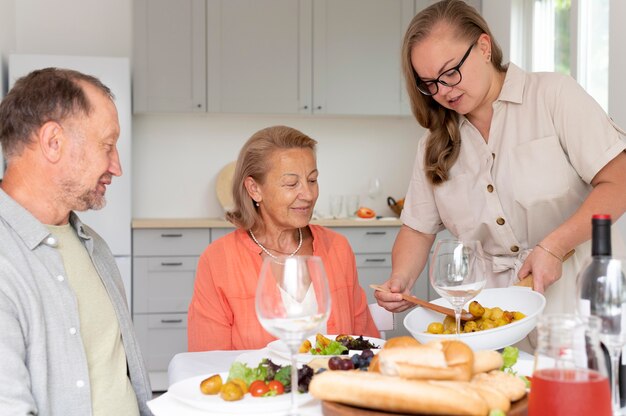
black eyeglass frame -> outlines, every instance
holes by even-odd
[[[415,80],[417,89],[424,95],[429,96],[433,96],[437,94],[439,90],[438,83],[445,86],[452,87],[458,85],[462,80],[462,74],[460,69],[468,57],[471,51],[476,44],[476,41],[470,45],[468,49],[460,61],[457,65],[445,71],[441,74],[435,79],[429,80],[424,80],[420,79],[416,72],[414,71]],[[459,76],[459,81],[452,84],[448,83],[440,79],[440,78],[453,71],[458,72]],[[435,92],[431,92],[428,88],[428,84],[431,84],[435,86]]]

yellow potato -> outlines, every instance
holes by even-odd
[[[437,334],[442,334],[444,331],[444,325],[441,323],[437,322],[433,322],[428,325],[427,331],[428,333]]]
[[[499,307],[488,308],[482,306],[478,301],[471,301],[469,308],[470,313],[477,319],[471,321],[461,322],[461,333],[468,333],[491,329],[511,323],[525,317],[524,313],[517,311],[504,311]],[[456,333],[456,323],[454,318],[450,316],[445,316],[443,323],[433,322],[428,325],[426,332],[434,334],[452,334]]]
[[[237,384],[231,381],[224,384],[221,389],[220,394],[221,398],[226,401],[235,401],[243,399],[244,394],[240,386]]]
[[[203,380],[200,384],[200,389],[203,394],[210,395],[214,395],[219,393],[223,384],[222,377],[218,374],[217,374]]]
[[[485,312],[485,308],[476,301],[472,301],[469,307],[469,311],[473,316],[478,318],[482,317]]]

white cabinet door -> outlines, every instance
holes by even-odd
[[[414,0],[313,0],[313,112],[325,114],[395,115],[408,113],[400,62],[401,44],[405,29],[414,12]]]
[[[206,35],[205,27],[206,17],[205,0],[134,0],[134,37],[133,106],[134,112],[179,112],[206,111]]]
[[[208,49],[208,82],[209,112],[271,113],[293,114],[301,112],[310,113],[311,91],[311,45],[311,0],[208,0],[207,25]]]

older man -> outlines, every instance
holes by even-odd
[[[0,139],[7,167],[0,189],[0,415],[150,415],[146,402],[151,396],[150,386],[126,304],[124,288],[114,259],[106,243],[73,212],[101,208],[105,205],[105,192],[113,177],[122,174],[116,146],[119,135],[118,115],[110,90],[97,79],[75,71],[49,68],[32,72],[19,80],[0,104]]]

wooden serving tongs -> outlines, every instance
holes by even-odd
[[[427,301],[423,300],[411,295],[406,294],[402,294],[403,299],[407,301],[423,307],[454,318],[455,317],[455,313],[454,309],[449,308],[431,303]],[[462,309],[461,316],[461,321],[469,321],[478,319],[470,313]],[[388,293],[392,293],[389,289],[383,286],[374,284],[370,284],[369,287],[376,290]]]
[[[526,287],[533,288],[533,277],[531,273],[524,278],[515,284],[515,286]],[[563,259],[563,263],[564,262],[568,259],[574,254],[575,250],[574,248],[564,255]]]

